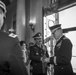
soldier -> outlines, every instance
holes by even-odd
[[[0,31],[0,75],[27,75],[27,71],[23,61],[22,52],[21,48],[19,44],[19,40],[15,39],[18,37],[16,36],[12,35],[14,36],[7,34],[9,33],[3,32],[1,29]],[[3,25],[4,19],[6,12],[6,7],[4,3],[0,0],[0,30]]]
[[[32,62],[31,61],[32,65],[31,63],[32,67],[32,71],[33,75],[45,75],[46,73],[46,68],[47,66],[43,61],[44,58],[49,56],[47,50],[46,46],[42,44],[42,37],[40,32],[38,32],[38,33],[33,36],[33,37],[35,41],[35,45],[30,47],[30,58]]]
[[[72,43],[71,42],[68,38],[64,36],[62,31],[61,24],[57,24],[59,25],[55,25],[51,27],[50,28],[50,29],[54,38],[56,39],[56,43],[54,51],[54,56],[49,58],[45,58],[44,61],[45,62],[49,63],[54,65],[54,75],[73,75],[73,72],[71,64],[72,50]]]

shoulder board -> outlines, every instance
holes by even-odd
[[[60,47],[62,43],[62,41],[60,41],[57,45],[57,47]]]
[[[15,38],[18,36],[14,34],[9,34],[10,37]]]

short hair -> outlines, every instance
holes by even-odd
[[[23,46],[21,45],[26,44],[25,41],[20,41],[20,45]]]

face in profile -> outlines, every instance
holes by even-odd
[[[23,43],[22,48],[24,51],[26,49],[26,45],[27,44]]]
[[[54,38],[57,40],[58,39],[59,39],[62,34],[62,30],[61,29],[57,29],[56,31],[52,33]]]

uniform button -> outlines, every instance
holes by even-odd
[[[36,55],[39,55],[39,53],[36,53]]]
[[[60,68],[63,69],[63,68],[64,67]]]

